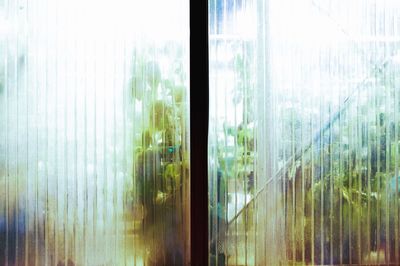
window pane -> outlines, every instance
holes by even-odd
[[[228,1],[210,0],[210,134],[209,147],[210,265],[268,265],[297,263],[318,265],[400,263],[398,148],[399,113],[399,23],[400,5],[395,1],[266,0]]]
[[[188,104],[188,2],[183,0],[157,1],[99,1],[57,0],[0,1],[0,235],[0,265],[181,265],[189,261],[189,231]]]

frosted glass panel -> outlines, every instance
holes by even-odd
[[[210,0],[210,86],[209,197],[210,223],[209,240],[211,265],[339,265],[370,265],[385,264],[396,265],[400,264],[399,183],[399,118],[400,92],[399,88],[400,6],[397,1],[263,0],[224,1]]]
[[[163,1],[110,1],[44,0],[14,1],[0,0],[0,265],[183,265],[189,262],[189,208],[188,61],[188,2],[179,0]]]

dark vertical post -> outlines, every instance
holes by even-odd
[[[208,266],[208,169],[208,158],[207,154],[208,140],[209,84],[208,43],[208,0],[190,0],[190,128],[191,180],[191,197],[191,220],[190,224],[191,240],[191,266]]]

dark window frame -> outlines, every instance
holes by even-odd
[[[209,72],[208,43],[208,0],[191,0],[190,5],[190,108],[190,194],[190,237],[191,265],[200,266],[208,266],[208,153],[208,124],[209,102]]]

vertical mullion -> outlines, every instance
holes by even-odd
[[[53,234],[55,246],[54,247],[54,260],[57,264],[58,260],[59,222],[59,180],[60,176],[59,171],[59,158],[58,160],[59,152],[59,144],[58,140],[59,136],[58,124],[59,108],[59,75],[58,71],[59,65],[58,57],[59,43],[59,35],[58,30],[59,24],[59,8],[58,1],[56,1],[55,6],[55,27],[56,31],[55,42],[55,88],[55,98],[54,111],[55,109],[54,120],[55,133],[54,144],[54,167],[55,171],[54,175],[55,181],[55,209],[54,230]],[[25,266],[27,266],[27,258],[26,262]]]
[[[31,17],[30,14],[30,4],[27,4],[31,1],[26,0],[25,6],[26,10],[26,24],[27,26],[25,39],[27,47],[26,48],[26,55],[25,70],[26,76],[24,88],[26,91],[26,142],[27,140],[26,149],[26,170],[25,207],[26,208],[25,213],[25,237],[24,239],[25,243],[24,251],[25,249],[24,260],[24,265],[28,266],[29,242],[29,224],[30,220],[29,211],[29,172],[30,174],[29,167],[29,153],[30,149],[29,140],[29,133],[28,135],[30,125],[29,120],[29,109],[30,105],[29,96],[30,90],[28,87],[28,80],[30,80],[30,73],[29,62],[30,64],[29,45],[30,38],[29,29],[28,23]]]
[[[399,94],[396,82],[395,74],[399,69],[398,65],[394,65],[392,71],[390,75],[390,82],[393,87],[393,103],[394,118],[393,116],[394,124],[394,164],[395,192],[393,193],[394,203],[393,209],[394,223],[394,232],[391,233],[394,234],[394,259],[396,264],[399,264],[399,252],[400,254],[399,245],[399,190],[399,135],[399,118],[398,114],[399,110]],[[393,35],[395,34],[396,24],[396,19],[393,19],[393,21],[390,21],[390,30]],[[390,17],[396,18],[392,10],[389,10]]]
[[[38,167],[39,161],[39,126],[38,128],[39,120],[39,75],[38,71],[40,63],[36,58],[34,66],[36,68],[35,73],[35,79],[34,79],[36,98],[35,114],[36,118],[36,142],[35,140],[36,147],[35,156],[36,154],[35,170],[36,168],[35,179],[35,186],[34,190],[35,196],[35,214],[34,218],[35,230],[35,265],[40,264],[40,258],[38,242],[39,242],[39,227],[40,229],[39,220],[39,183],[39,171]],[[55,146],[55,164],[57,169],[58,163],[58,131],[56,131]],[[35,31],[36,38],[35,49],[36,56],[39,57],[39,45],[40,41],[39,40],[41,36],[38,31]],[[53,233],[57,235],[56,229],[58,225],[57,223],[58,215],[58,198],[55,203],[57,204],[56,209],[54,232]],[[38,1],[35,9],[36,13],[35,19],[35,23],[40,23],[39,16],[40,18],[39,12],[37,7],[40,2]],[[57,105],[58,101],[58,90],[56,89],[55,103],[56,113],[55,118],[58,113]],[[55,177],[56,175],[56,195],[58,195],[58,180],[59,174],[56,169]],[[58,66],[56,63],[56,75],[58,74],[57,71]],[[56,250],[55,255],[56,259],[58,254]],[[55,123],[57,126],[57,119],[56,117]],[[57,83],[57,77],[56,80]]]
[[[72,112],[75,108],[76,101],[72,102],[70,109],[68,106],[68,101],[69,95],[67,91],[72,82],[67,77],[69,72],[68,66],[68,62],[66,59],[66,57],[70,51],[68,50],[69,42],[65,49],[63,66],[64,70],[63,72],[65,79],[64,96],[64,118],[63,147],[64,155],[63,153],[64,161],[64,172],[62,177],[63,197],[63,220],[62,229],[64,230],[62,239],[60,245],[62,247],[64,246],[63,250],[64,260],[68,260],[69,256],[68,251],[68,241],[69,219],[69,211],[70,207],[69,200],[69,177],[68,170],[69,166],[68,153],[69,151],[67,142],[69,125],[68,120],[68,113],[71,109]],[[77,175],[76,164],[77,159],[74,159],[73,162],[74,163],[73,174],[75,176]],[[63,22],[64,22],[65,27],[68,27],[68,21],[66,17]],[[73,235],[72,243],[75,248],[75,235]],[[71,93],[74,98],[76,94],[76,89]],[[75,192],[77,188],[74,186],[74,192],[72,197],[76,197]],[[73,226],[75,226],[76,220],[74,214]],[[63,11],[67,14],[69,14],[69,10]],[[73,150],[76,145],[70,148]],[[71,204],[74,210],[75,205]],[[68,36],[69,32],[64,33]]]
[[[381,230],[383,229],[381,225],[382,221],[381,220],[382,197],[381,180],[382,176],[381,155],[382,142],[381,139],[382,138],[381,133],[382,127],[381,120],[380,109],[382,102],[381,89],[377,77],[374,80],[374,95],[376,95],[375,104],[375,108],[376,112],[375,116],[375,120],[377,124],[376,144],[376,151],[377,165],[376,169],[377,169],[376,175],[377,181],[377,200],[375,208],[377,209],[377,230],[376,234],[377,242],[377,262],[379,263],[381,260]],[[374,11],[372,34],[377,35],[379,29],[378,26],[377,6],[377,2],[375,2],[373,7]],[[378,59],[378,46],[376,42],[374,42],[373,51],[373,58],[376,63]]]
[[[210,79],[210,95],[213,93],[214,102],[210,101],[210,120],[211,124],[210,133],[210,140],[208,141],[209,149],[208,160],[211,160],[215,163],[212,165],[208,165],[209,171],[209,180],[210,178],[208,189],[210,194],[209,205],[209,215],[213,219],[209,218],[209,226],[208,230],[209,236],[209,241],[208,245],[209,253],[209,264],[214,265],[218,265],[218,251],[217,246],[219,241],[224,241],[224,245],[227,236],[226,231],[223,235],[219,233],[217,225],[218,221],[218,183],[217,168],[220,163],[218,160],[218,151],[219,147],[218,138],[218,117],[216,114],[218,98],[217,89],[216,90],[217,84],[218,68],[212,66],[213,60],[217,61],[216,55],[212,61],[210,58],[210,74],[213,73],[213,75]],[[208,13],[210,17],[209,21],[213,21],[213,24],[209,22],[209,34],[216,36],[218,27],[217,22],[219,17],[217,15],[217,0],[209,1]],[[210,40],[210,53],[217,55],[218,45],[218,39],[216,38]],[[224,143],[226,143],[226,132],[224,129]],[[224,202],[224,209],[228,209],[226,202]],[[224,177],[226,172],[226,167],[224,167]],[[227,220],[227,211],[225,214],[225,220]],[[226,152],[225,145],[223,148],[225,154]],[[224,248],[224,253],[227,254],[225,246]],[[214,252],[215,258],[211,257]],[[226,197],[225,193],[223,196]]]
[[[190,244],[191,248],[191,265],[196,266],[203,266],[208,265],[208,240],[207,235],[208,229],[207,216],[208,218],[207,177],[207,157],[208,115],[209,110],[208,106],[209,82],[208,45],[208,1],[201,1],[191,0],[190,5],[190,44],[190,145],[190,207],[191,219],[190,224],[191,240]],[[198,220],[194,217],[203,217]]]
[[[339,135],[338,133],[339,141],[339,149],[338,153],[339,155],[338,172],[340,180],[339,185],[339,243],[339,261],[342,266],[343,260],[343,239],[344,235],[343,230],[343,188],[344,176],[343,171],[345,171],[344,166],[343,168],[345,158],[344,157],[343,145],[344,147],[343,140],[344,132],[343,117],[344,115],[342,111],[340,111],[338,119],[339,127],[338,125]],[[343,61],[341,57],[338,53],[337,55],[338,59],[337,70],[337,75],[341,78],[342,73],[342,69],[340,66]],[[342,90],[340,87],[338,98],[338,110],[339,110],[343,110],[342,103]],[[339,85],[341,85],[342,81],[339,81]],[[338,49],[342,48],[340,45]]]
[[[74,198],[73,205],[73,225],[72,223],[73,238],[72,243],[73,241],[73,257],[75,261],[79,261],[79,249],[78,251],[79,243],[79,234],[77,233],[79,229],[77,222],[78,218],[78,76],[77,78],[78,72],[78,57],[75,58],[72,63],[74,68],[74,75],[75,77],[73,85],[74,86],[73,95],[73,107],[74,135],[73,140],[74,138],[74,146],[72,150],[74,151],[73,160],[74,169],[73,176],[74,191],[72,194]],[[78,42],[77,38],[74,38],[73,45],[73,50],[78,52]],[[75,20],[79,16],[77,15],[78,11],[75,5],[74,10],[76,15]]]
[[[128,180],[127,169],[128,164],[127,159],[127,144],[126,123],[127,101],[128,97],[126,93],[126,89],[124,89],[121,94],[122,96],[122,132],[123,130],[122,139],[122,146],[123,158],[122,162],[123,176],[123,184],[126,184],[126,180]],[[126,266],[127,264],[127,233],[128,235],[127,226],[127,222],[124,216],[123,219],[123,265]],[[126,48],[127,50],[125,37],[121,46],[122,51],[122,55],[125,60],[123,60],[123,64],[122,71],[123,82],[127,81],[127,62],[126,57],[127,59]],[[128,211],[127,204],[127,189],[124,189],[122,193],[123,193],[122,202],[122,212],[123,214]],[[96,219],[96,206],[97,202],[96,199],[97,185],[96,181],[94,188],[95,189],[94,196],[94,210],[93,219],[94,227],[95,229]],[[94,228],[94,243],[96,248],[96,232]],[[94,148],[96,151],[96,144],[94,144]],[[94,91],[96,91],[96,86],[94,86]],[[96,152],[93,157],[96,158]],[[95,173],[94,179],[97,178]]]
[[[301,196],[301,210],[300,214],[301,218],[301,237],[300,235],[301,241],[301,263],[304,264],[306,263],[305,258],[305,249],[306,251],[305,242],[306,242],[305,238],[306,236],[304,231],[305,229],[305,218],[306,214],[305,210],[306,206],[305,201],[306,198],[305,193],[305,184],[306,180],[305,169],[304,169],[306,165],[305,162],[305,154],[304,147],[305,131],[306,129],[304,123],[305,125],[306,120],[302,117],[300,121],[300,141],[301,157],[300,161],[301,161]],[[305,101],[299,96],[300,97],[299,102],[300,100],[300,111],[302,114],[305,113],[305,108],[304,103]]]
[[[311,169],[311,264],[315,265],[315,205],[314,201],[315,199],[314,195],[315,173],[315,169],[314,162],[315,164],[314,153],[314,147],[313,134],[314,136],[313,123],[314,123],[313,114],[310,114],[310,139],[311,147],[310,145],[311,161],[310,165]],[[311,105],[313,105],[315,100],[311,98]]]
[[[367,112],[367,114],[365,117],[365,126],[366,130],[365,134],[366,138],[367,156],[366,160],[367,174],[367,233],[367,241],[366,245],[367,259],[368,263],[371,263],[371,255],[370,257],[371,251],[371,219],[371,179],[372,174],[371,171],[372,167],[371,166],[371,142],[373,141],[372,136],[372,130],[370,130],[370,126],[372,129],[372,124],[369,120],[371,116],[371,118],[375,118],[373,111],[377,111],[373,108],[373,104],[370,102],[374,100],[373,90],[369,89],[367,93],[367,104],[372,106]],[[366,19],[368,23],[366,24],[370,25],[369,10],[368,5],[365,5],[363,15],[364,19]],[[366,52],[364,55],[364,59],[366,59]]]
[[[253,212],[252,216],[254,227],[254,265],[258,265],[258,259],[259,255],[258,248],[258,237],[257,237],[259,217],[257,200],[258,182],[258,156],[257,158],[258,150],[258,146],[257,131],[256,133],[257,128],[255,125],[255,118],[253,117],[253,130],[252,134],[253,140],[253,181],[254,182],[253,187],[252,199],[253,203]],[[254,103],[256,103],[256,100],[259,94],[256,90],[256,85],[253,88],[253,95],[252,95]],[[256,64],[256,58],[257,57],[253,56],[251,65],[254,67],[252,69],[255,73],[257,69]],[[257,113],[258,114],[259,107],[256,104],[253,110],[253,116]],[[256,11],[257,4],[254,0],[253,4],[252,9]],[[255,51],[257,43],[253,40],[252,47]],[[256,78],[253,75],[252,78]]]
[[[114,237],[113,242],[114,247],[113,250],[114,257],[113,262],[116,263],[118,262],[117,258],[119,258],[119,254],[116,252],[119,248],[118,235],[118,221],[117,214],[118,210],[117,199],[117,183],[118,185],[117,176],[117,153],[116,155],[117,147],[117,130],[116,101],[116,97],[117,93],[112,93],[112,119],[113,135],[112,152],[113,164],[112,162],[113,168],[113,181],[112,190],[113,188],[112,202],[113,210],[112,214],[113,228],[113,233]],[[111,49],[113,53],[111,58],[113,58],[113,64],[111,72],[113,76],[111,83],[111,88],[116,88],[116,84],[117,70],[116,64],[114,60],[118,58],[118,56],[116,53],[116,46],[117,36],[114,35],[118,32],[114,29],[112,38],[113,40],[110,46],[114,47]],[[86,105],[85,107],[85,117],[86,115]]]
[[[330,124],[329,129],[329,143],[328,147],[329,157],[329,176],[330,192],[329,221],[330,225],[329,232],[329,241],[330,243],[329,248],[330,250],[329,255],[330,259],[329,261],[332,266],[333,264],[334,257],[333,247],[334,249],[333,222],[334,212],[333,208],[334,198],[334,191],[333,168],[333,155],[335,151],[335,146],[333,140],[333,132],[334,128],[332,124]],[[329,121],[332,121],[332,103],[329,103],[328,110]],[[329,70],[329,74],[332,75],[331,70],[330,68]],[[330,52],[329,54],[329,58],[331,59],[330,55],[332,54]],[[332,95],[330,99],[333,99]]]
[[[290,239],[291,245],[292,265],[294,265],[296,260],[296,255],[295,232],[295,224],[296,214],[295,216],[296,208],[295,204],[296,190],[295,182],[296,177],[295,160],[294,134],[294,110],[293,106],[290,111],[290,123],[289,127],[290,132],[287,134],[291,137],[288,141],[290,146],[290,163],[289,161],[290,169],[288,175],[288,180],[286,184],[288,192],[290,188],[289,186],[291,181],[291,195],[288,194],[289,200],[291,196],[291,202],[287,203],[289,209],[289,204],[291,204],[291,217],[287,217],[291,219],[291,228],[287,228],[291,233]],[[290,100],[293,105],[294,97],[294,93],[293,91],[295,86],[294,77],[294,68],[296,60],[295,55],[291,59],[291,64],[292,68],[290,70],[292,79],[289,84],[290,88],[290,92],[288,92]],[[296,48],[291,47],[292,51],[290,51],[295,53]]]
[[[93,118],[92,116],[93,122],[93,164],[93,176],[94,180],[93,181],[94,185],[93,220],[93,235],[94,249],[96,255],[99,251],[99,247],[97,243],[97,235],[98,229],[97,225],[98,219],[98,164],[97,136],[97,93],[98,83],[96,78],[93,82]],[[97,51],[98,47],[95,41],[93,43],[93,54],[94,58],[93,63],[93,71],[94,77],[97,77],[97,70],[98,72],[97,66],[98,62],[97,57]],[[126,170],[126,164],[124,168]],[[125,144],[124,147],[125,149]]]
[[[10,143],[9,136],[9,129],[10,127],[9,122],[10,118],[9,101],[10,97],[9,93],[10,89],[9,72],[9,37],[7,34],[6,41],[6,46],[5,53],[6,51],[5,60],[5,67],[4,74],[5,80],[4,85],[5,97],[5,107],[6,111],[5,118],[5,152],[6,161],[5,186],[5,230],[6,228],[5,237],[5,260],[4,262],[6,266],[10,265],[8,261],[9,259],[9,205],[9,172],[10,160],[9,158],[10,154],[9,147]],[[10,20],[10,0],[6,0],[5,8],[6,18],[8,20]]]
[[[15,34],[16,44],[16,49],[14,66],[15,92],[16,97],[15,112],[15,121],[16,133],[14,136],[15,140],[15,178],[15,193],[14,198],[15,196],[14,212],[15,235],[11,237],[15,238],[15,247],[13,247],[15,254],[14,262],[17,266],[19,262],[18,254],[19,250],[19,239],[18,237],[19,231],[19,175],[20,173],[18,165],[19,165],[19,124],[19,101],[20,95],[19,76],[18,72],[19,68],[19,61],[18,57],[20,50],[20,45],[19,41],[20,35],[19,6],[18,0],[15,5],[19,8],[14,8],[14,18],[16,26]]]
[[[131,140],[133,144],[132,160],[133,164],[132,174],[133,176],[132,187],[134,191],[134,203],[140,206],[140,210],[133,210],[139,212],[144,213],[144,209],[140,197],[142,188],[141,187],[140,182],[138,182],[138,178],[137,169],[141,166],[134,160],[138,160],[139,163],[141,159],[137,157],[135,139],[136,141],[136,129],[133,123],[132,128],[132,133]],[[138,240],[133,236],[133,253],[134,257],[133,262],[135,266],[137,263],[137,257],[140,253],[144,258],[143,254],[145,254],[141,251],[138,252]],[[143,93],[136,88],[132,96],[133,100],[133,104],[132,109],[130,114],[132,118],[132,123],[136,116],[136,107],[137,107],[135,98],[137,93]],[[138,62],[137,61],[137,47],[132,54],[132,61],[133,69],[136,70]],[[129,42],[135,48],[135,43],[134,39]],[[139,231],[134,224],[133,229]],[[140,136],[140,140],[142,141],[144,137]],[[141,224],[140,229],[143,229],[143,224]],[[144,148],[141,153],[144,154]],[[133,82],[138,83],[137,80]],[[143,221],[143,217],[141,220]],[[134,85],[137,86],[137,84]],[[142,142],[139,143],[142,144]]]
[[[106,52],[107,45],[104,43],[102,48],[103,48],[103,79],[104,84],[103,85],[103,95],[100,95],[103,97],[103,101],[102,105],[103,109],[103,130],[102,128],[103,134],[103,144],[102,142],[103,148],[103,177],[102,192],[103,208],[102,213],[103,211],[103,236],[107,241],[104,246],[104,254],[107,259],[109,255],[109,232],[107,232],[106,228],[109,224],[108,219],[108,207],[107,203],[108,199],[108,175],[107,146],[108,142],[107,141],[107,135],[108,137],[107,130],[108,122],[107,98],[105,92],[107,87]]]

